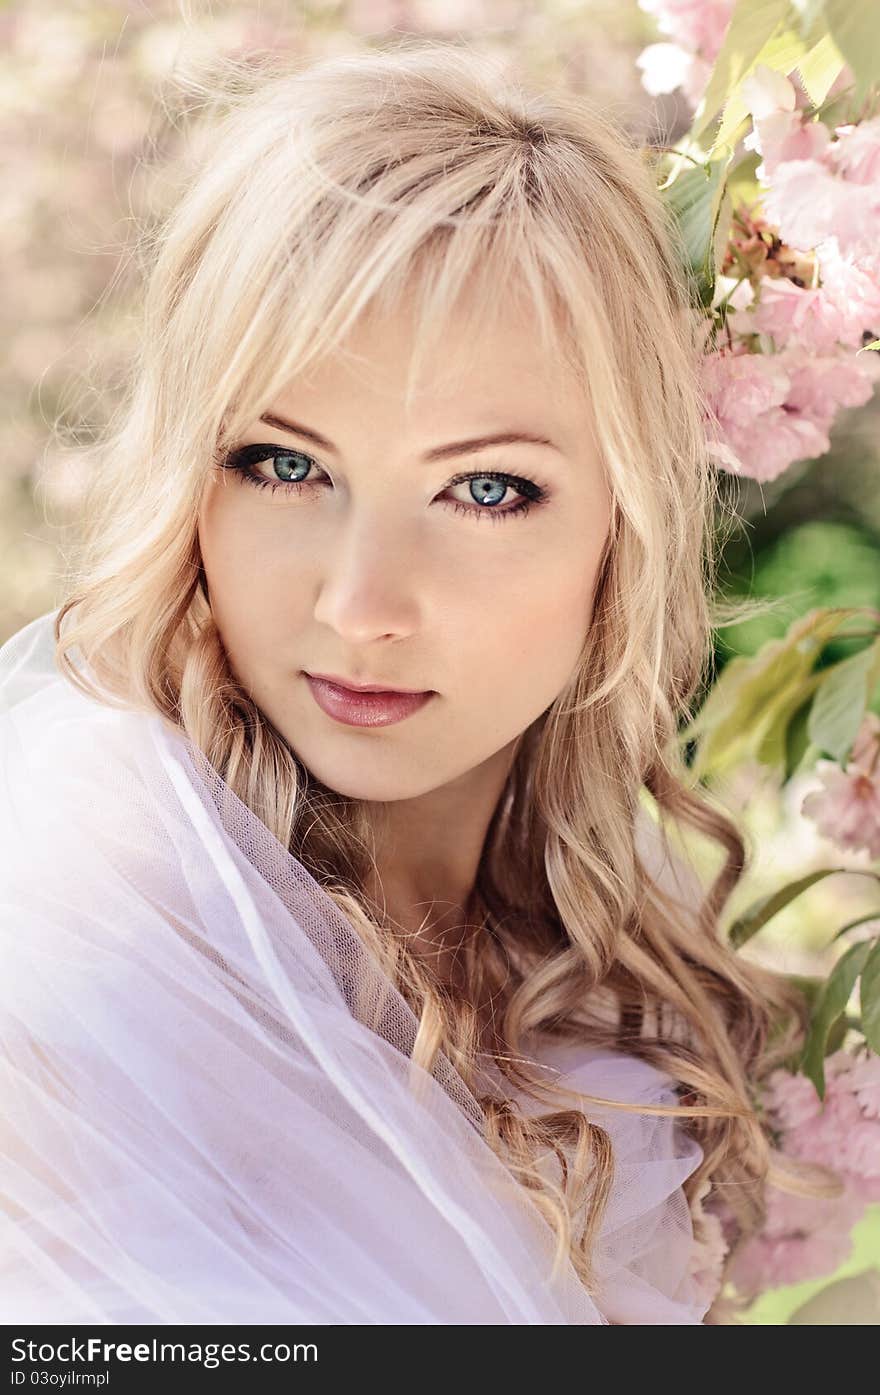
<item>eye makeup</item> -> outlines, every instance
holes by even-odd
[[[271,443],[254,443],[232,450],[223,461],[223,468],[234,472],[246,483],[261,489],[269,489],[273,494],[279,490],[285,495],[298,494],[319,487],[319,481],[305,478],[305,474],[290,478],[280,474],[274,479],[260,473],[255,467],[270,460],[275,470],[289,471],[292,476],[299,470],[307,472],[313,466],[321,467],[315,458],[301,451]],[[499,522],[513,516],[524,517],[533,506],[543,504],[549,496],[547,490],[533,480],[501,471],[483,470],[459,474],[449,481],[446,489],[476,480],[503,487],[502,493],[513,489],[520,497],[514,504],[501,508],[485,502],[469,505],[459,500],[450,500],[449,505],[457,512],[477,518],[488,516],[493,522]]]

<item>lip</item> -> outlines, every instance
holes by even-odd
[[[304,672],[310,689],[317,704],[326,715],[346,725],[360,727],[382,727],[396,723],[411,715],[429,701],[435,694],[431,691],[416,692],[396,690],[356,689],[335,683],[323,677]]]
[[[372,693],[398,693],[412,695],[421,695],[425,690],[416,690],[389,685],[375,684],[366,683],[362,684],[351,683],[334,674],[324,673],[312,673],[305,671],[307,677],[318,679],[351,692]]]

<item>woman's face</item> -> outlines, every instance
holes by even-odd
[[[235,446],[270,445],[277,452],[249,466],[272,489],[248,482],[241,470],[218,468],[209,483],[199,521],[199,538],[212,608],[233,672],[317,780],[352,799],[387,801],[414,798],[504,762],[518,738],[554,701],[574,672],[590,620],[599,563],[610,524],[611,506],[585,400],[558,362],[543,360],[529,313],[512,307],[475,343],[453,327],[422,377],[410,412],[402,401],[411,342],[410,317],[362,320],[339,353],[291,383],[266,410],[274,422],[255,421]],[[351,681],[433,691],[429,701],[403,719],[384,726],[348,726],[321,708],[305,673],[331,674]],[[511,432],[546,438],[547,443],[512,441],[465,448],[461,443]],[[515,477],[508,483],[487,477],[487,471]]]

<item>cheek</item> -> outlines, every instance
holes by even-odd
[[[543,550],[530,558],[521,557],[515,569],[506,564],[502,575],[469,588],[452,622],[453,641],[460,653],[469,655],[459,671],[471,675],[486,701],[518,708],[525,724],[545,710],[568,682],[577,665],[590,624],[601,549],[561,546]]]
[[[244,604],[256,600],[267,606],[296,596],[295,579],[301,572],[307,549],[308,533],[301,544],[282,505],[273,507],[253,498],[248,486],[231,481],[224,485],[214,485],[200,513],[198,538],[207,577],[212,590],[229,608],[234,601]]]
[[[306,716],[313,722],[316,718],[311,706],[312,699],[291,685],[298,668],[299,635],[309,629],[313,603],[311,583],[302,563],[293,564],[289,537],[278,536],[278,530],[245,524],[240,512],[216,506],[199,525],[199,539],[209,590],[211,608],[233,676],[294,745],[292,731],[288,729],[292,693],[305,703]]]
[[[254,666],[276,651],[279,630],[284,627],[286,599],[290,594],[289,581],[273,563],[274,551],[262,546],[252,530],[242,525],[240,518],[218,489],[200,518],[198,537],[208,587],[211,610],[230,659],[242,678],[250,677]]]
[[[206,506],[199,521],[198,541],[208,589],[212,613],[228,649],[238,627],[237,612],[244,603],[245,564],[246,544],[227,527],[223,509],[214,504]]]

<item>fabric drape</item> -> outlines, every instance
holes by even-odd
[[[681,1184],[701,1161],[701,1150],[672,1119],[589,1110],[609,1130],[615,1149],[615,1181],[598,1251],[602,1292],[589,1298],[570,1266],[550,1282],[555,1236],[482,1135],[482,1107],[444,1056],[430,1075],[411,1061],[416,1018],[331,898],[221,779],[193,744],[156,714],[113,707],[80,694],[54,667],[53,611],[18,632],[0,651],[0,942],[0,1099],[3,1105],[0,1144],[0,1313],[4,1322],[101,1323],[539,1324],[700,1323],[706,1311],[687,1274],[693,1231]],[[646,1064],[616,1053],[557,1047],[545,1060],[571,1086],[617,1098],[674,1104],[673,1082]]]

